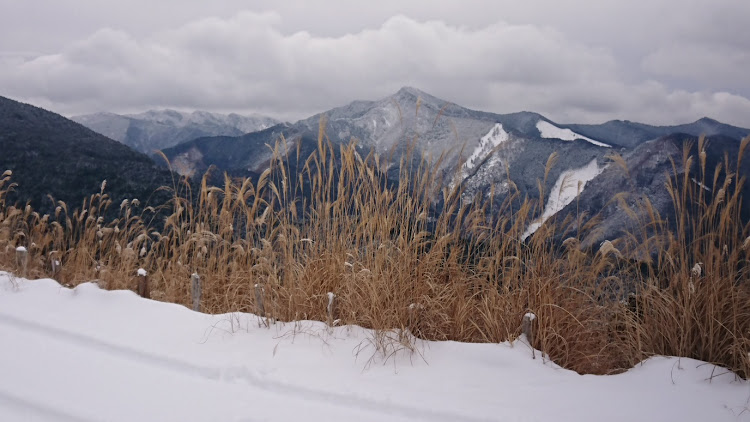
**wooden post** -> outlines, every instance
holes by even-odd
[[[138,293],[141,297],[145,298],[150,299],[150,290],[147,271],[141,267],[137,272],[138,278]]]
[[[193,305],[193,311],[200,312],[201,288],[201,281],[200,277],[197,273],[193,273],[191,277],[191,293]]]
[[[16,257],[17,265],[19,269],[21,277],[27,277],[28,257],[28,253],[27,249],[23,246],[18,246],[16,249]]]
[[[327,293],[328,300],[327,309],[328,324],[331,328],[334,325],[335,321],[334,317],[335,309],[334,305],[335,297],[336,297],[334,293],[330,292]]]
[[[533,351],[534,337],[534,322],[537,318],[535,314],[531,312],[527,312],[523,317],[522,324],[522,332],[526,337],[529,344]],[[534,359],[536,355],[533,353]]]
[[[61,262],[53,256],[50,256],[50,262],[52,274],[52,278],[56,279],[61,270]]]
[[[263,287],[259,284],[255,284],[255,292],[256,306],[259,318],[260,317],[264,317],[265,315],[265,311],[263,299]]]

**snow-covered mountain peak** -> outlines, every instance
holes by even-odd
[[[427,93],[416,88],[405,86],[400,89],[397,93],[387,98],[390,101],[396,101],[400,106],[415,107],[418,100],[420,104],[420,107],[426,106],[439,109],[448,103],[448,102]]]
[[[178,111],[170,109],[162,109],[158,110],[148,110],[142,113],[125,115],[123,116],[143,120],[163,124],[178,124],[184,120],[185,120],[185,115]]]
[[[430,95],[416,88],[409,86],[403,86],[403,87],[399,89],[395,95],[398,96],[412,96],[416,97]]]

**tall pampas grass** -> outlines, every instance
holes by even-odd
[[[661,247],[647,271],[609,240],[595,249],[582,249],[580,237],[568,237],[560,246],[551,240],[571,221],[545,224],[523,241],[524,230],[540,212],[544,201],[523,200],[514,188],[500,208],[490,200],[463,201],[460,183],[445,189],[438,169],[443,156],[432,162],[401,157],[398,185],[387,184],[383,158],[374,153],[363,156],[354,144],[335,146],[326,138],[322,123],[316,151],[308,157],[296,156],[300,171],[295,177],[285,158],[294,153],[277,146],[270,167],[257,180],[224,178],[222,186],[211,186],[205,174],[195,190],[187,182],[175,181],[171,203],[150,207],[132,198],[119,204],[119,217],[108,221],[103,217],[112,205],[104,187],[73,211],[61,201],[54,215],[38,215],[30,207],[5,204],[4,199],[12,185],[7,171],[0,179],[0,268],[14,270],[14,247],[23,246],[29,249],[28,275],[35,276],[53,275],[68,286],[96,279],[109,289],[136,289],[136,269],[148,270],[151,298],[192,306],[191,277],[197,273],[201,282],[200,309],[205,312],[261,311],[269,321],[310,319],[350,324],[375,329],[380,350],[414,346],[418,339],[493,342],[512,340],[521,334],[521,321],[527,313],[535,314],[533,344],[549,359],[581,373],[607,374],[622,371],[653,354],[687,356],[720,364],[746,377],[750,372],[750,300],[747,263],[749,228],[740,224],[740,190],[743,178],[729,162],[718,169],[707,169],[703,159],[694,175],[688,150],[665,186],[674,203],[676,228],[673,232],[648,202],[641,204],[649,217],[638,222],[645,228],[631,236]],[[686,180],[711,177],[719,193],[710,197]],[[155,224],[153,217],[161,210],[168,214]],[[545,175],[556,159],[550,158]],[[743,153],[750,137],[742,142]]]

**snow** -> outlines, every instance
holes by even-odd
[[[137,271],[137,275],[143,277],[147,276],[147,271],[145,269],[141,268],[140,267]]]
[[[185,128],[190,126],[201,127],[205,128],[213,133],[228,133],[225,128],[234,128],[246,133],[262,130],[267,128],[277,123],[275,119],[256,114],[246,116],[232,113],[228,115],[198,110],[191,112],[185,112],[168,109],[161,110],[149,110],[143,113],[122,115],[125,117],[177,128]],[[224,127],[223,131],[216,132],[217,128]],[[109,116],[103,116],[104,120],[113,118]],[[84,118],[87,116],[80,116]]]
[[[695,183],[701,188],[709,192],[711,192],[711,189],[707,186],[704,184],[700,182],[695,178],[691,178],[691,180]]]
[[[23,246],[18,246],[16,249],[17,252],[27,252],[27,249]]]
[[[502,143],[508,141],[509,135],[503,128],[502,124],[496,123],[488,133],[480,139],[479,144],[475,149],[472,154],[467,160],[464,166],[467,171],[472,169],[476,164],[496,147]]]
[[[533,313],[529,312],[524,315],[524,317],[531,321],[535,320],[536,319],[536,315]]]
[[[241,314],[210,315],[193,312],[181,306],[143,299],[129,291],[103,291],[90,282],[69,290],[51,279],[28,281],[0,272],[0,405],[0,420],[57,421],[340,421],[602,421],[674,420],[685,421],[750,421],[750,384],[719,368],[691,359],[654,357],[623,374],[611,376],[582,376],[548,362],[522,342],[495,344],[468,344],[452,342],[416,342],[418,353],[397,352],[384,357],[373,349],[373,331],[351,326],[331,328],[320,322],[301,321],[264,327],[255,315]]]
[[[597,146],[610,148],[611,146],[576,133],[569,129],[560,128],[551,124],[551,123],[541,120],[539,120],[536,125],[537,128],[543,138],[554,139],[558,139],[566,141],[572,141],[579,139],[586,141]]]
[[[596,177],[603,171],[605,167],[599,167],[595,158],[589,164],[581,168],[568,170],[561,173],[552,189],[548,194],[547,202],[542,215],[538,219],[531,223],[524,233],[521,239],[525,239],[536,231],[544,222],[573,201],[585,187],[587,183]],[[579,182],[580,184],[580,192],[579,191]]]
[[[461,172],[459,174],[460,179],[463,180],[469,176],[470,171],[479,164],[499,145],[509,140],[510,136],[503,128],[502,124],[496,123],[489,131],[488,133],[480,138],[479,143],[472,153],[463,165]],[[495,156],[490,161],[489,166],[495,165],[500,162],[499,158]],[[454,189],[457,181],[453,180],[449,186],[450,191]],[[470,201],[468,197],[465,200]]]

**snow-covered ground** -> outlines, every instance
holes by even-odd
[[[536,126],[540,133],[541,137],[551,139],[558,139],[566,141],[573,141],[577,139],[580,139],[601,147],[611,147],[610,145],[592,139],[576,133],[569,129],[557,127],[546,121],[541,120],[537,122]]]
[[[548,199],[542,214],[540,217],[528,226],[521,239],[525,239],[536,231],[547,220],[573,201],[583,190],[586,184],[600,174],[604,169],[604,167],[599,167],[595,158],[587,165],[577,169],[571,169],[561,173],[552,189],[547,195]]]
[[[626,373],[614,376],[583,376],[560,368],[536,355],[520,340],[512,344],[464,344],[452,342],[420,342],[417,354],[400,352],[386,359],[374,352],[371,331],[355,327],[340,327],[330,330],[322,323],[308,321],[259,327],[259,320],[251,314],[204,315],[176,305],[144,300],[129,291],[103,291],[90,282],[69,290],[50,280],[25,281],[0,272],[0,420],[7,421],[508,421],[750,421],[750,384],[719,368],[695,360],[659,357],[653,358]]]

